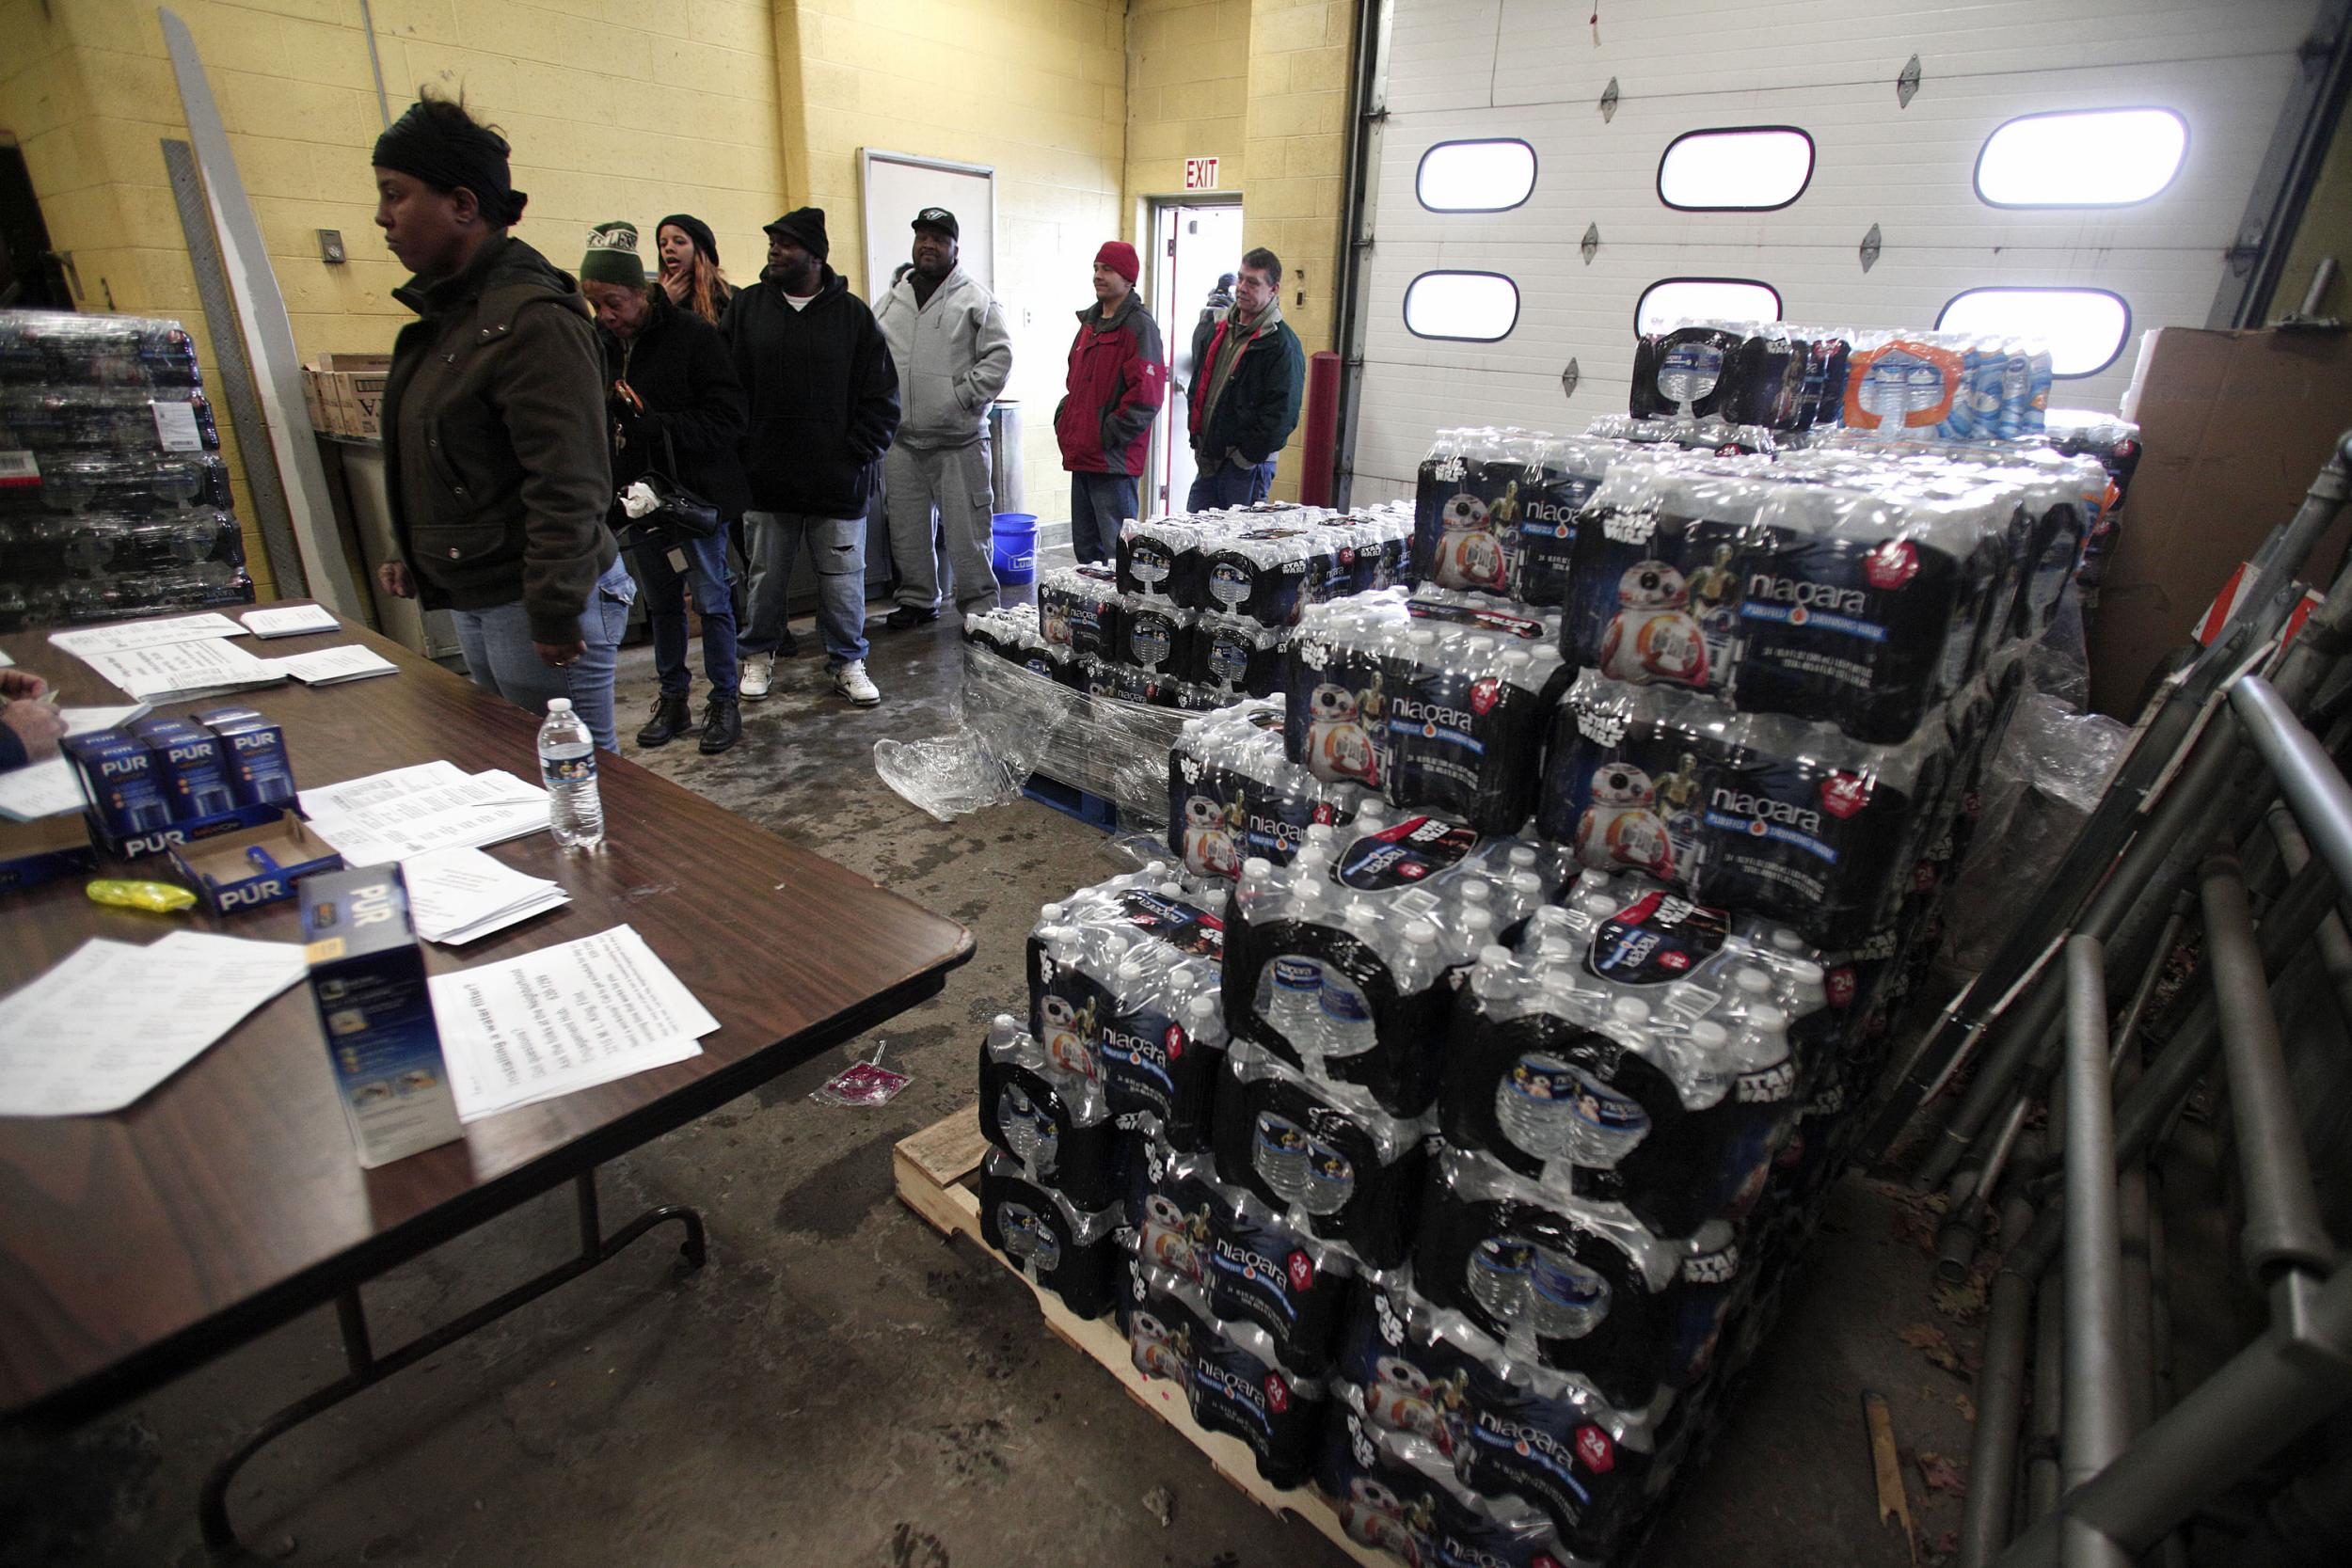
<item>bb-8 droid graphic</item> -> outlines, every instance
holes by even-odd
[[[1205,1275],[1200,1246],[1209,1239],[1206,1210],[1187,1215],[1172,1197],[1155,1192],[1145,1200],[1138,1252],[1145,1262],[1160,1266],[1200,1283]]]
[[[1645,770],[1625,762],[1606,762],[1595,770],[1590,782],[1587,805],[1580,818],[1574,841],[1581,863],[1600,869],[1630,865],[1663,879],[1673,877],[1675,862],[1674,844],[1665,821],[1656,809],[1657,788]]]
[[[1432,1499],[1425,1495],[1409,1507],[1389,1485],[1373,1476],[1359,1476],[1349,1481],[1348,1495],[1339,1502],[1337,1513],[1345,1533],[1356,1542],[1390,1551],[1411,1568],[1421,1568],[1424,1560],[1424,1535],[1435,1509]]]
[[[1041,1044],[1055,1067],[1091,1081],[1100,1078],[1099,1061],[1092,1042],[1093,1007],[1079,1009],[1066,998],[1049,993],[1040,1000]]]
[[[1235,833],[1243,825],[1243,811],[1238,803],[1222,806],[1209,797],[1197,795],[1187,798],[1182,852],[1187,869],[1198,875],[1237,879],[1241,862]]]
[[[1460,1406],[1467,1387],[1468,1374],[1460,1370],[1435,1382],[1410,1362],[1395,1356],[1382,1356],[1374,1364],[1375,1381],[1366,1391],[1366,1416],[1375,1423],[1390,1430],[1422,1436],[1435,1443],[1442,1453],[1451,1457],[1454,1444],[1449,1413]]]
[[[1130,1321],[1131,1357],[1137,1370],[1149,1377],[1164,1378],[1182,1383],[1189,1374],[1189,1332],[1174,1336],[1151,1313],[1137,1309]]]
[[[1433,577],[1439,587],[1500,592],[1506,586],[1507,562],[1503,546],[1493,527],[1488,503],[1467,493],[1448,499],[1439,512],[1439,533],[1432,559]]]
[[[1635,563],[1621,576],[1618,591],[1619,608],[1604,634],[1599,660],[1604,675],[1631,682],[1665,681],[1696,687],[1706,686],[1709,665],[1707,642],[1698,620],[1688,611],[1689,591],[1682,574],[1668,562],[1652,560]]]
[[[1327,682],[1317,685],[1310,694],[1306,765],[1318,779],[1327,783],[1354,782],[1377,790],[1380,786],[1378,757],[1356,693],[1337,684]]]

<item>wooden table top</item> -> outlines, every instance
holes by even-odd
[[[721,1022],[697,1058],[467,1124],[464,1139],[369,1172],[358,1165],[308,985],[292,987],[138,1103],[113,1116],[0,1119],[0,1412],[68,1418],[136,1393],[529,1196],[688,1120],[933,994],[973,950],[968,931],[626,760],[606,756],[599,773],[609,837],[599,853],[565,853],[543,832],[489,849],[501,862],[564,885],[570,904],[457,950],[425,943],[430,973],[475,967],[628,923]],[[242,644],[266,657],[358,641],[400,664],[400,673],[331,687],[265,687],[240,698],[282,725],[299,785],[321,785],[441,757],[470,772],[497,767],[535,781],[534,719],[390,641],[351,625],[338,632]],[[216,919],[199,909],[165,917],[97,906],[75,877],[0,898],[0,995],[16,990],[94,935],[143,943],[180,927],[299,942],[298,900]],[[0,638],[0,647],[78,706],[126,701],[87,665],[35,633]],[[210,703],[163,705],[170,714]]]

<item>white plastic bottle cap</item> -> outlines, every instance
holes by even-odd
[[[1820,963],[1810,959],[1799,959],[1789,965],[1791,976],[1802,985],[1816,986],[1825,984],[1825,971]]]
[[[1500,944],[1491,944],[1481,947],[1478,953],[1478,960],[1481,965],[1495,968],[1506,967],[1512,962],[1512,954],[1508,948]]]
[[[1774,946],[1784,953],[1796,954],[1804,951],[1804,944],[1801,936],[1795,931],[1786,927],[1775,927],[1772,934],[1772,940]]]
[[[1763,970],[1751,967],[1743,967],[1735,974],[1735,983],[1744,991],[1756,995],[1767,994],[1771,988],[1770,975]]]
[[[549,714],[572,711],[573,704],[569,698],[557,697],[548,699],[546,708]]]
[[[1747,1017],[1752,1025],[1767,1029],[1780,1029],[1787,1027],[1788,1018],[1784,1010],[1775,1006],[1766,1005],[1751,1008]]]
[[[1406,941],[1417,945],[1433,945],[1438,938],[1435,925],[1424,919],[1415,919],[1406,924],[1405,936]]]
[[[1613,1004],[1612,1012],[1616,1019],[1623,1022],[1633,1023],[1644,1022],[1650,1016],[1650,1009],[1647,1004],[1636,998],[1621,997]]]
[[[1720,1049],[1728,1043],[1728,1033],[1724,1026],[1711,1021],[1701,1020],[1691,1025],[1689,1037],[1694,1044],[1704,1049]]]
[[[1269,875],[1273,869],[1271,861],[1263,857],[1250,857],[1243,863],[1242,871],[1244,877],[1254,879],[1262,879]]]

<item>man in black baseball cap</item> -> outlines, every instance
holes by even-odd
[[[894,358],[904,400],[904,418],[884,467],[898,606],[886,620],[892,628],[908,629],[938,620],[949,576],[955,604],[966,615],[997,608],[1000,590],[991,562],[993,490],[988,413],[1009,375],[1012,347],[1003,311],[989,292],[959,266],[959,223],[951,211],[927,206],[913,218],[912,267],[884,293],[875,312]]]

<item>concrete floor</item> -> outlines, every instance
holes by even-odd
[[[1025,800],[941,825],[887,791],[869,763],[873,740],[945,731],[959,650],[946,623],[919,633],[877,632],[873,669],[886,704],[860,714],[828,694],[819,657],[788,662],[771,700],[749,706],[744,744],[711,760],[682,740],[639,759],[693,789],[972,927],[979,953],[938,999],[880,1032],[914,1085],[886,1109],[824,1109],[805,1094],[871,1040],[799,1070],[606,1168],[607,1216],[669,1201],[696,1204],[710,1222],[711,1262],[681,1280],[666,1240],[655,1240],[278,1442],[242,1473],[230,1507],[258,1560],[404,1568],[874,1564],[909,1568],[1040,1563],[1295,1568],[1344,1560],[1307,1527],[1263,1513],[1088,1361],[1043,1332],[1026,1291],[978,1247],[942,1241],[892,1198],[890,1146],[970,1100],[984,1021],[1022,998],[1021,943],[1041,902],[1120,870],[1100,832]],[[1901,1444],[1965,1463],[1967,1385],[1899,1337],[1922,1323],[1947,1332],[1964,1358],[1975,1331],[1938,1312],[1915,1215],[1878,1184],[1850,1176],[1724,1438],[1688,1481],[1642,1560],[1653,1568],[1909,1564],[1899,1528],[1878,1526],[1859,1395],[1885,1393]],[[0,1446],[0,1562],[151,1568],[203,1562],[192,1509],[203,1468],[255,1420],[342,1370],[331,1314],[323,1308],[58,1444]],[[459,1312],[567,1253],[573,1219],[559,1193],[392,1274],[366,1292],[382,1347]],[[1925,1560],[1958,1521],[1956,1497],[1930,1489],[1915,1465],[1905,1472]],[[639,647],[623,658],[624,735],[632,734],[652,700],[650,654]],[[756,964],[766,937],[742,928],[710,933]],[[1174,1496],[1173,1524],[1165,1528],[1142,1500],[1157,1487]]]

